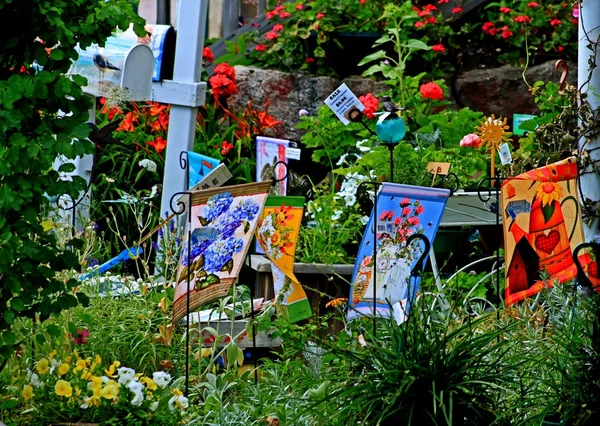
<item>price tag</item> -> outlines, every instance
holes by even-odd
[[[510,164],[513,162],[508,143],[504,143],[499,146],[499,150],[500,158],[502,165],[505,165]]]
[[[293,148],[288,146],[287,148],[286,146],[286,156],[288,160],[300,160],[301,156],[301,149],[297,148]]]
[[[355,108],[362,112],[365,107],[348,87],[345,83],[340,86],[324,101],[342,122],[345,126],[350,123],[349,112]]]

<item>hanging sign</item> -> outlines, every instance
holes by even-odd
[[[357,109],[362,112],[365,107],[351,90],[350,90],[345,83],[340,86],[324,101],[342,122],[345,125],[349,124],[350,120],[348,115],[353,109]]]

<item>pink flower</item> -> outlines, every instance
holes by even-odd
[[[383,221],[387,219],[389,213],[390,213],[394,214],[390,211],[385,211],[380,214],[379,219],[381,221]]]
[[[558,19],[554,19],[550,21],[550,25],[553,26],[557,26],[562,24],[562,22]]]
[[[325,15],[322,13],[317,13],[316,18],[316,19],[320,19],[324,17]]]
[[[418,205],[415,209],[416,214],[418,215],[423,213],[424,211],[424,209],[422,205]]]
[[[303,8],[303,4],[298,4],[294,7],[298,10],[302,10]]]
[[[469,134],[465,136],[464,136],[462,140],[460,142],[460,146],[463,147],[468,147],[479,148],[481,145],[483,141],[480,139],[478,135],[474,134]]]
[[[399,205],[401,206],[399,207],[407,207],[411,202],[409,198],[405,198],[401,200]]]
[[[528,16],[524,15],[520,15],[515,18],[514,21],[518,23],[529,23],[531,22],[531,18]]]
[[[264,44],[259,44],[255,46],[255,50],[258,51],[263,51],[267,49],[267,46]]]
[[[414,25],[414,27],[419,28],[420,28],[424,26],[424,23],[421,21],[417,21]]]
[[[527,4],[527,7],[530,8],[535,8],[539,7],[539,4],[536,2],[531,2]]]
[[[441,44],[437,44],[432,46],[432,50],[436,52],[444,53],[445,51],[445,47]]]
[[[504,13],[508,13],[512,10],[510,8],[506,7],[501,7],[499,10],[500,12]]]
[[[579,18],[579,8],[573,8],[572,11],[572,16],[575,18]]]
[[[273,31],[279,32],[283,30],[284,28],[285,27],[281,24],[276,24],[275,26],[274,24]]]
[[[301,117],[305,115],[307,115],[310,113],[305,109],[300,109],[298,112],[298,116]]]
[[[456,7],[452,9],[452,13],[454,14],[458,14],[463,12],[463,8],[461,7]]]
[[[279,16],[283,19],[287,18],[291,16],[291,14],[285,11],[282,11]]]
[[[83,329],[79,330],[78,328],[77,333],[77,337],[75,338],[74,339],[72,334],[69,334],[69,337],[73,340],[74,344],[79,345],[87,344],[87,340],[86,340],[90,335],[89,331],[87,329]]]
[[[278,38],[279,36],[280,35],[276,32],[274,31],[270,31],[266,33],[265,38],[265,39],[269,40],[273,40]]]

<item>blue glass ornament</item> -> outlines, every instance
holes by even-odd
[[[406,133],[406,125],[403,119],[397,116],[392,118],[388,116],[386,119],[377,122],[376,127],[376,133],[380,140],[385,144],[394,144],[399,142],[405,137]]]

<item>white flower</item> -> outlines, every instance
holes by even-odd
[[[369,216],[363,216],[359,219],[360,221],[363,226],[367,224],[369,220]]]
[[[134,397],[131,401],[131,404],[135,406],[139,406],[143,403],[144,399],[143,393],[140,391],[136,391],[138,392],[134,392]]]
[[[336,163],[337,166],[339,166],[343,164],[348,154],[346,153],[342,155]]]
[[[187,397],[175,395],[169,400],[168,405],[170,410],[174,412],[177,408],[178,409],[182,410],[188,408],[189,404]]]
[[[153,380],[159,387],[164,389],[168,384],[171,380],[171,376],[167,373],[163,372],[157,372],[153,373]]]
[[[301,117],[305,115],[307,115],[310,113],[305,109],[300,109],[298,112],[298,116]]]
[[[118,368],[118,377],[119,375],[118,382],[119,384],[124,385],[128,384],[130,381],[134,379],[135,375],[135,370],[125,367],[120,367],[122,368]]]
[[[142,392],[143,388],[144,390],[144,385],[136,380],[132,380],[127,384],[127,388],[133,392],[135,393],[138,392]]]
[[[83,409],[85,409],[89,408],[90,405],[89,404],[90,397],[85,397],[84,399],[84,403],[83,403],[79,406]]]
[[[43,384],[39,379],[39,376],[35,373],[31,372],[33,371],[28,370],[27,375],[27,377],[33,387],[40,388],[44,385]]]
[[[347,207],[351,207],[355,205],[357,200],[355,194],[351,193],[349,194],[345,194],[343,198],[345,203]]]
[[[160,402],[156,401],[152,403],[149,408],[150,408],[151,411],[155,411],[158,407],[159,403]]]
[[[49,370],[49,373],[52,374],[56,368],[60,366],[61,364],[61,362],[59,360],[52,358],[50,361],[51,366]]]
[[[141,167],[153,172],[157,171],[157,166],[155,162],[149,159],[144,159],[140,161],[139,160],[138,165]]]
[[[343,213],[343,211],[341,210],[335,210],[334,213],[331,218],[334,221],[338,221],[341,217]]]
[[[367,139],[363,139],[365,140],[359,141],[356,144],[356,148],[357,148],[362,152],[366,152],[370,150],[371,148],[368,146],[363,146],[363,144],[368,143],[369,140]]]

